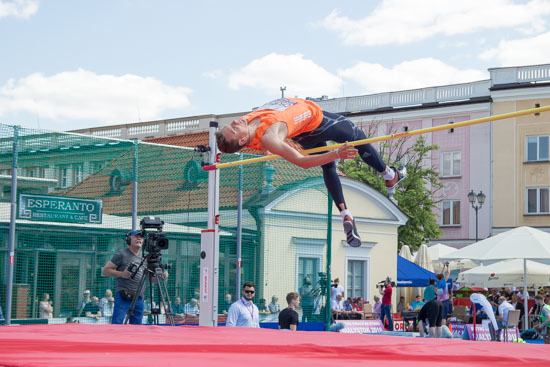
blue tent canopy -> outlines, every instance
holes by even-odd
[[[435,273],[429,271],[425,269],[410,261],[409,261],[398,255],[397,256],[397,287],[427,287],[429,284],[429,278],[435,279]]]

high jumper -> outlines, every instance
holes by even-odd
[[[225,153],[234,153],[245,147],[275,154],[304,169],[321,166],[326,186],[340,212],[348,244],[354,247],[360,246],[361,242],[353,216],[346,205],[340,180],[337,173],[335,159],[353,159],[358,152],[363,161],[380,173],[386,181],[386,187],[391,190],[407,176],[405,167],[388,167],[371,144],[365,144],[354,147],[347,142],[366,139],[365,133],[350,120],[341,115],[324,111],[312,101],[294,98],[281,98],[267,103],[256,110],[233,121],[216,132],[216,141],[219,150]],[[287,138],[307,149],[327,146],[327,141],[345,143],[336,150],[308,155],[304,155],[286,142]]]

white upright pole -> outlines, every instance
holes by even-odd
[[[527,259],[523,259],[523,330],[527,330],[529,327],[529,315],[527,314],[528,310],[527,301],[529,298],[529,294],[527,291]]]
[[[208,212],[207,229],[201,232],[200,274],[200,303],[199,326],[217,326],[218,312],[218,299],[219,255],[219,170],[210,170],[208,178]],[[209,145],[210,149],[209,160],[209,164],[216,164],[218,157],[215,135],[218,125],[217,121],[211,121],[209,131]]]

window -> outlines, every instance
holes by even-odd
[[[449,226],[460,225],[460,201],[456,200],[450,200],[448,201],[442,201],[441,206],[441,225],[445,226]]]
[[[60,188],[65,188],[69,186],[68,179],[68,167],[66,166],[60,166],[59,169],[59,180],[58,180]]]
[[[527,188],[527,214],[550,214],[550,205],[549,194],[550,188]]]
[[[81,164],[77,164],[73,165],[73,180],[74,184],[78,183],[83,180],[84,176],[84,172],[83,165]]]
[[[549,161],[549,135],[539,135],[537,136],[526,136],[526,151],[527,161],[531,162],[534,161]]]
[[[359,297],[365,297],[365,291],[364,287],[365,281],[365,260],[349,260],[348,263],[347,280],[347,284],[346,297],[350,297],[354,298]]]
[[[305,278],[305,277],[309,277],[314,287],[317,283],[319,278],[318,274],[320,271],[320,263],[319,258],[301,257],[299,259],[298,279],[300,286]]]
[[[461,175],[461,154],[460,150],[455,152],[441,152],[441,177],[456,177]]]

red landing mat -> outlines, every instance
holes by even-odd
[[[344,334],[324,332],[296,332],[262,329],[152,326],[63,324],[65,325],[0,326],[0,366],[193,366],[197,367],[218,366],[299,366],[336,366],[356,361],[372,362],[371,366],[478,366],[550,366],[550,346],[544,345],[462,341],[445,339],[428,339],[387,336]]]

